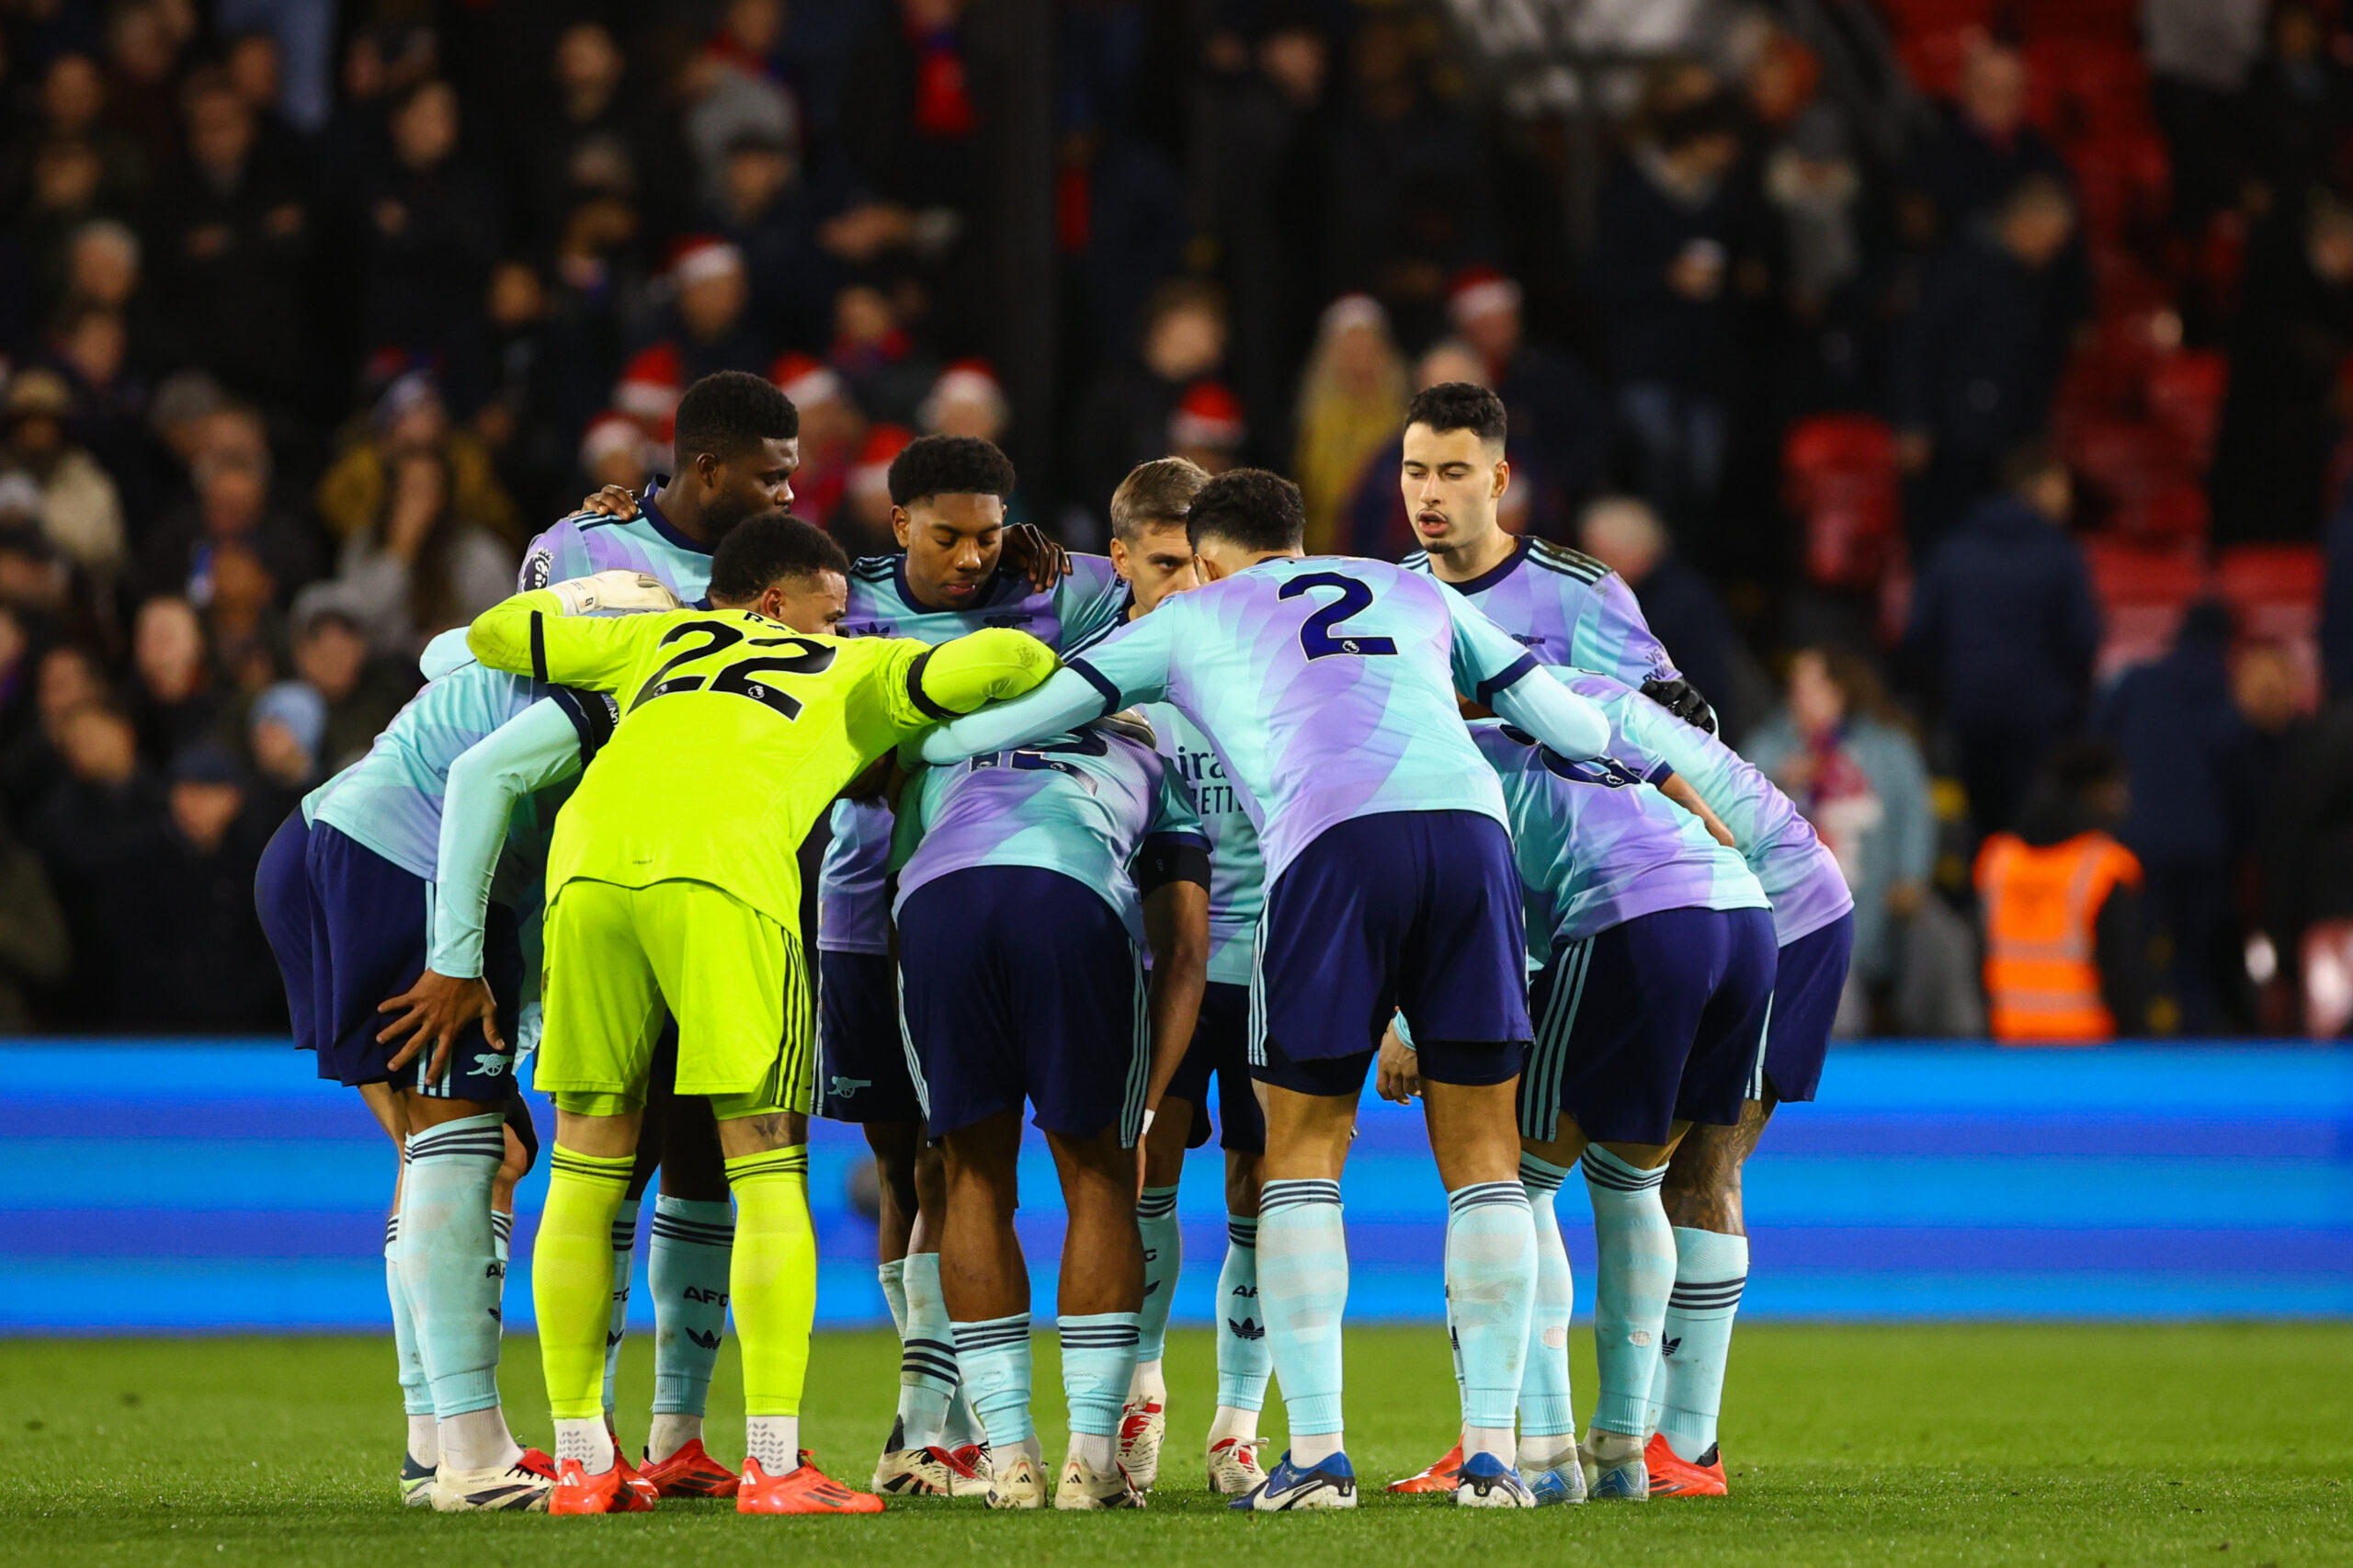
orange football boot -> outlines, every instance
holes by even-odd
[[[1390,1483],[1384,1489],[1386,1493],[1406,1494],[1452,1494],[1457,1485],[1457,1473],[1465,1460],[1460,1438],[1442,1459],[1414,1476]]]
[[[1677,1457],[1663,1435],[1654,1433],[1643,1457],[1649,1474],[1649,1489],[1651,1497],[1685,1496],[1723,1496],[1729,1494],[1719,1445],[1712,1445],[1699,1461],[1688,1461]]]
[[[551,1515],[595,1515],[650,1512],[656,1506],[654,1499],[643,1487],[643,1480],[616,1449],[614,1467],[595,1476],[587,1475],[580,1460],[568,1459],[559,1461],[556,1483],[550,1495],[547,1511]]]
[[[664,1460],[645,1460],[641,1474],[663,1497],[726,1498],[738,1494],[739,1476],[710,1455],[699,1438],[689,1441]]]
[[[873,1494],[856,1492],[823,1474],[803,1453],[801,1465],[784,1475],[769,1476],[762,1471],[756,1459],[746,1457],[736,1497],[737,1512],[745,1514],[788,1515],[809,1514],[870,1514],[883,1511],[883,1499]]]

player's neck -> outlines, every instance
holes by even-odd
[[[650,500],[672,528],[693,543],[707,546],[714,541],[703,517],[699,503],[683,484],[674,481],[654,492]]]
[[[1441,582],[1455,583],[1474,579],[1495,569],[1509,558],[1519,543],[1519,538],[1498,526],[1474,545],[1443,552],[1433,551],[1428,553],[1433,573]]]

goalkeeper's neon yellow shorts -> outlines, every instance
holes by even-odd
[[[814,1057],[809,982],[799,937],[715,885],[686,880],[661,881],[639,889],[580,878],[559,888],[545,918],[544,1032],[532,1080],[565,1111],[588,1115],[618,1115],[643,1107],[654,1048],[667,1018],[678,1021],[676,1092],[710,1096],[718,1119],[812,1109]]]

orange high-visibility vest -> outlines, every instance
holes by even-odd
[[[2093,830],[2045,847],[2029,845],[2016,835],[2003,831],[1986,838],[1974,869],[1988,938],[1984,971],[1992,1034],[2002,1041],[2089,1042],[2114,1039],[2117,1025],[2103,999],[2096,954],[2096,924],[2100,909],[2118,883],[2139,888],[2143,874],[2137,859],[2109,835]]]

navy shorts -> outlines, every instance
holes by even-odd
[[[1149,1051],[1142,963],[1125,926],[1101,896],[1074,878],[1031,867],[994,866],[953,871],[907,894],[899,915],[903,1017],[930,1134],[940,1138],[993,1115],[1033,1105],[1038,1127],[1074,1137],[1091,1137],[1116,1124],[1131,1144],[1139,1131],[1148,1083]]]
[[[1529,1039],[1520,884],[1506,828],[1483,813],[1449,811],[1381,813],[1343,821],[1314,837],[1272,884],[1261,926],[1254,1001],[1254,1074],[1262,1081],[1309,1095],[1358,1094],[1392,1015],[1402,1008],[1415,1039],[1423,1077],[1458,1085],[1499,1085],[1520,1072]]]
[[[1187,1148],[1199,1148],[1208,1142],[1212,1126],[1209,1104],[1211,1076],[1216,1077],[1218,1100],[1216,1125],[1222,1149],[1263,1154],[1266,1137],[1264,1113],[1257,1098],[1248,1059],[1249,986],[1211,981],[1205,987],[1197,1025],[1186,1052],[1165,1093],[1167,1097],[1181,1098],[1194,1107]]]
[[[296,1046],[315,1052],[319,1076],[354,1086],[391,1082],[428,1096],[504,1106],[514,1091],[513,1054],[491,1050],[477,1023],[468,1025],[453,1043],[449,1071],[438,1084],[424,1080],[430,1052],[422,1052],[395,1076],[387,1063],[400,1047],[375,1039],[389,1018],[377,1011],[383,1000],[408,991],[424,971],[429,949],[430,884],[327,824],[306,825],[298,810],[278,831],[264,852],[256,874],[256,903],[262,927],[282,970]],[[513,912],[494,902],[486,915],[483,965],[502,1020],[510,1030],[517,1015],[523,966]]]
[[[1531,983],[1529,1001],[1539,1028],[1519,1096],[1521,1132],[1548,1142],[1557,1135],[1557,1116],[1566,1113],[1589,1142],[1664,1145],[1676,1121],[1735,1126],[1757,1062],[1776,972],[1775,937],[1769,912],[1759,909],[1723,911],[1687,908],[1642,915],[1577,941],[1555,945],[1547,967]]]
[[[888,954],[819,949],[819,1017],[815,1111],[823,1118],[847,1123],[915,1122],[923,1119],[898,1019],[897,967]]]
[[[1748,1097],[1761,1099],[1768,1087],[1776,1102],[1814,1100],[1849,967],[1853,939],[1853,915],[1850,910],[1830,924],[1780,948],[1760,1077],[1751,1082]]]

